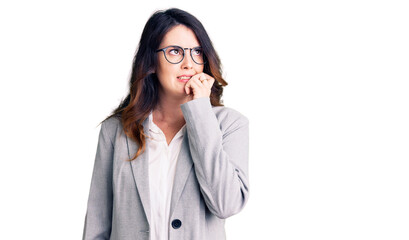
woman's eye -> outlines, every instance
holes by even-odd
[[[202,54],[202,50],[200,49],[194,49],[193,52],[194,55],[201,55]]]
[[[171,53],[173,55],[179,55],[180,54],[180,50],[178,49],[172,49],[168,52]]]

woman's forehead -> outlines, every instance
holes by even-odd
[[[160,48],[167,47],[165,46],[175,45],[180,46],[184,48],[191,48],[199,46],[199,41],[198,41],[196,36],[193,31],[189,28],[183,25],[178,25],[172,28],[167,32],[162,40]]]

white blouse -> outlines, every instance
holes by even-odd
[[[181,128],[168,145],[164,134],[160,128],[153,122],[152,110],[149,116],[149,136],[154,139],[147,138],[148,143],[149,171],[150,203],[151,208],[150,231],[150,240],[168,240],[168,232],[170,223],[169,218],[170,206],[173,184],[175,173],[177,160],[181,147],[183,137],[186,132],[186,124]]]

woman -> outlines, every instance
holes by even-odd
[[[134,61],[130,82],[130,93],[113,113],[102,122],[90,190],[83,239],[113,239],[117,240],[138,239],[173,239],[178,240],[189,239],[225,239],[224,219],[237,213],[245,206],[249,195],[248,168],[248,119],[240,113],[221,104],[222,87],[228,84],[221,77],[220,60],[202,24],[193,15],[178,9],[154,12],[145,26]]]

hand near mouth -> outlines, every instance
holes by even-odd
[[[215,79],[209,75],[205,73],[200,73],[191,77],[191,79],[187,82],[185,86],[185,90],[186,94],[191,95],[193,95],[193,99],[195,99],[203,97],[210,97],[211,91],[211,89],[215,81]]]

